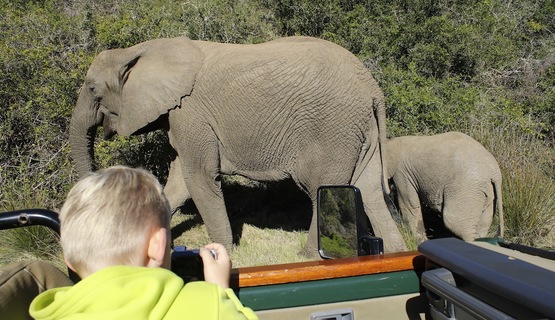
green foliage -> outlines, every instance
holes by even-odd
[[[353,257],[356,251],[356,248],[352,248],[350,243],[344,238],[334,234],[329,237],[321,237],[320,239],[322,247],[326,248],[325,254],[326,254],[330,257],[336,258]]]
[[[478,88],[466,86],[458,77],[452,77],[441,80],[435,80],[419,74],[415,65],[411,65],[407,71],[392,65],[388,65],[383,70],[382,82],[385,84],[383,89],[387,97],[388,130],[390,135],[395,136],[421,134],[430,134],[457,130],[461,131],[472,122],[473,117],[480,112],[477,104],[480,97],[480,92]]]
[[[189,37],[194,39],[205,40],[228,43],[258,43],[270,40],[277,36],[273,27],[274,21],[272,12],[264,8],[256,1],[216,0],[195,0],[183,5],[182,10],[181,17],[189,26],[187,30]]]
[[[103,12],[93,14],[92,32],[95,36],[99,46],[103,48],[112,48],[127,47],[149,39],[165,37],[187,36],[193,39],[235,43],[255,43],[267,41],[275,37],[272,27],[272,16],[270,11],[261,8],[256,2],[246,1],[218,0],[196,0],[185,2],[153,0],[155,1],[125,1],[120,4],[116,2]]]
[[[530,90],[523,92],[523,105],[525,114],[530,114],[540,120],[542,127],[541,133],[550,137],[552,141],[555,139],[555,133],[553,129],[555,122],[555,64],[552,63],[555,61],[555,51],[550,57],[552,64],[544,69],[537,82],[537,85]],[[531,91],[531,94],[526,94]]]
[[[326,256],[333,257],[351,257],[357,255],[357,222],[355,194],[351,188],[333,188],[331,189],[324,189],[320,191],[319,213],[320,211],[319,229],[321,248]]]
[[[302,1],[290,0],[278,0],[274,1],[261,1],[274,12],[278,25],[279,32],[285,36],[291,36],[300,34],[308,36],[313,36],[318,37],[322,35],[341,12],[336,1],[325,1],[318,2],[306,0]]]
[[[1,185],[0,200],[5,207],[5,202],[24,202],[26,196],[46,198],[42,206],[57,206],[67,190],[68,183],[71,179],[71,167],[68,160],[67,126],[75,95],[87,66],[90,61],[78,49],[79,35],[73,32],[77,27],[66,15],[56,10],[53,1],[35,3],[26,2],[25,9],[7,4],[0,9],[1,19],[0,28],[6,36],[0,38],[0,83],[0,97],[2,112],[0,112],[0,148],[0,173]]]
[[[118,136],[112,140],[102,140],[98,136],[95,156],[99,167],[102,168],[118,164],[144,168],[150,171],[158,177],[161,183],[165,183],[169,170],[169,162],[175,158],[176,154],[169,144],[167,133],[162,131],[158,131],[142,135],[128,138]]]
[[[331,189],[325,189],[320,192],[320,209],[321,215],[320,232],[324,235],[332,237],[334,234],[343,233],[343,229],[356,230],[356,219],[355,196],[353,190],[346,188],[335,188]]]
[[[114,2],[109,6],[103,8],[98,8],[91,13],[91,21],[90,26],[97,42],[101,48],[106,49],[128,47],[141,42],[152,39],[166,37],[174,37],[184,35],[187,29],[187,25],[180,15],[182,7],[179,3],[162,1],[123,1],[122,3]]]

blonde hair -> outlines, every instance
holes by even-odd
[[[60,212],[61,230],[61,244],[65,258],[78,274],[86,272],[90,273],[110,265],[137,265],[144,261],[146,254],[144,250],[149,235],[154,227],[163,227],[169,229],[171,213],[168,201],[158,180],[148,171],[120,166],[116,166],[90,173],[73,186]]]

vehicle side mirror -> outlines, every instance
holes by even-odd
[[[383,253],[383,239],[373,236],[368,219],[365,213],[360,190],[354,186],[348,185],[343,185],[339,186],[323,186],[318,189],[317,196],[318,234],[318,244],[320,256],[325,259],[336,258],[344,258]]]

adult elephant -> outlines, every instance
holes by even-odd
[[[103,125],[106,137],[116,133],[126,136],[163,128],[167,128],[170,143],[177,152],[177,158],[171,165],[171,171],[179,170],[184,183],[171,183],[169,188],[181,188],[177,194],[167,189],[173,210],[185,199],[192,198],[202,217],[211,239],[231,248],[233,238],[221,189],[220,174],[235,174],[261,181],[272,181],[291,178],[315,201],[317,188],[322,185],[351,183],[359,186],[365,196],[365,204],[377,234],[381,235],[389,251],[405,250],[405,245],[386,206],[381,186],[383,170],[379,138],[385,139],[384,95],[364,64],[345,49],[326,41],[307,37],[291,37],[254,45],[226,44],[191,40],[185,37],[147,41],[128,48],[104,51],[97,56],[89,68],[71,119],[70,138],[72,152],[79,175],[94,169],[94,140],[96,128]],[[306,252],[315,253],[317,241],[316,218],[314,214],[310,227]]]
[[[405,136],[392,139],[386,142],[386,157],[388,176],[393,181],[397,194],[400,212],[419,244],[427,239],[423,218],[423,206],[441,214],[445,226],[457,236],[467,241],[486,236],[491,225],[494,213],[497,208],[500,223],[499,234],[503,236],[503,217],[501,184],[502,176],[497,161],[479,142],[460,132],[450,132],[431,136]]]

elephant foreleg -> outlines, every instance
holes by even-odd
[[[232,248],[233,242],[231,226],[228,218],[220,182],[218,177],[214,175],[204,175],[199,173],[195,173],[188,177],[185,174],[186,180],[186,184],[191,186],[190,190],[192,198],[202,218],[207,230],[208,235],[212,242],[220,243],[225,246],[229,252]]]
[[[181,169],[181,163],[179,157],[177,157],[171,162],[167,182],[164,188],[164,192],[169,202],[172,214],[176,211],[178,207],[182,206],[185,202],[187,200],[191,198],[189,191],[187,188]]]
[[[213,242],[221,243],[228,250],[232,250],[233,240],[231,226],[227,213],[220,181],[220,168],[218,144],[216,137],[213,136],[213,131],[209,128],[198,127],[194,137],[189,136],[178,139],[173,139],[170,136],[170,141],[178,153],[181,164],[181,169],[184,179],[184,185],[186,185],[207,229],[208,235]],[[171,133],[177,136],[183,135],[183,133],[173,129]]]
[[[233,241],[231,225],[227,215],[226,209],[219,181],[214,181],[210,186],[210,190],[203,192],[192,193],[192,197],[207,229],[208,235],[212,242],[220,243],[225,246],[228,251],[232,250]]]

